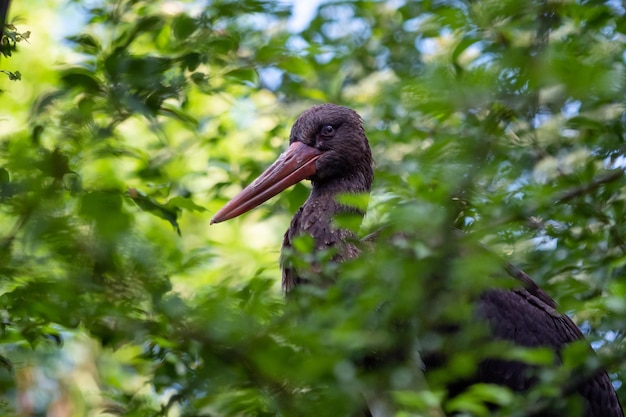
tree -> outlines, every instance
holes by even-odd
[[[502,415],[526,416],[545,403],[573,407],[559,392],[578,373],[607,366],[623,400],[623,323],[626,318],[623,165],[625,10],[613,2],[518,2],[514,1],[432,2],[324,2],[302,32],[288,30],[289,9],[282,3],[255,0],[211,2],[207,5],[121,0],[114,2],[73,3],[87,23],[66,39],[75,59],[54,66],[42,48],[31,52],[48,65],[24,67],[22,84],[45,91],[21,103],[10,88],[3,88],[0,188],[0,294],[3,415],[43,415],[52,409],[63,415],[329,415],[347,415],[361,407],[363,391],[382,392],[400,415],[430,415],[441,410],[488,416],[487,402],[502,406]],[[380,240],[402,231],[405,238],[377,247],[370,257],[327,267],[342,278],[330,288],[305,290],[298,302],[284,302],[279,290],[278,247],[289,218],[308,192],[302,185],[234,223],[207,227],[212,213],[267,166],[285,145],[290,125],[300,111],[314,103],[329,101],[355,108],[363,117],[377,163],[375,188],[362,234],[384,227]],[[472,297],[486,287],[510,285],[498,261],[476,249],[476,241],[526,270],[578,322],[597,352],[593,356],[582,343],[563,353],[564,367],[553,366],[551,353],[483,342],[475,325],[455,334],[441,333],[442,324],[471,321]],[[477,386],[457,398],[447,398],[442,389],[449,380],[469,374],[479,359],[497,355],[544,365],[539,386],[524,398],[492,386]],[[359,356],[395,348],[444,352],[447,360],[421,380],[410,360],[366,372],[357,366]],[[453,237],[452,226],[465,230],[470,238],[460,242]],[[10,59],[18,68],[30,46]],[[411,331],[396,331],[399,321]],[[14,121],[22,116],[27,128]]]

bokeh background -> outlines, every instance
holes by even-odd
[[[7,416],[256,416],[354,415],[361,408],[363,391],[384,397],[396,416],[433,416],[456,411],[468,415],[528,416],[539,403],[561,404],[573,416],[580,412],[559,391],[573,376],[605,365],[621,398],[625,401],[626,250],[624,157],[626,8],[618,1],[300,1],[43,1],[12,2],[0,66],[0,411]],[[280,290],[279,249],[290,218],[308,195],[308,184],[300,184],[247,215],[223,224],[208,226],[212,214],[271,163],[286,146],[290,126],[301,111],[321,101],[349,106],[361,113],[376,162],[376,178],[361,236],[377,230],[379,242],[368,258],[329,267],[338,285],[301,294],[297,302],[286,302]],[[542,349],[526,350],[484,341],[472,323],[472,302],[484,287],[513,285],[498,259],[476,249],[477,241],[530,274],[580,327],[597,353],[578,343],[562,354],[563,367],[554,366],[552,354]],[[537,388],[524,397],[495,386],[478,386],[453,399],[446,393],[447,383],[471,374],[480,359],[497,355],[544,366]],[[357,364],[365,351],[443,351],[446,361],[423,377],[413,361],[397,361],[367,372]],[[440,330],[451,323],[463,325],[452,335]],[[467,232],[468,240],[455,238],[454,228]]]

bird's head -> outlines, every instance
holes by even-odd
[[[310,179],[315,187],[335,186],[336,192],[368,191],[373,178],[371,151],[359,115],[351,109],[333,104],[323,104],[312,107],[300,115],[291,130],[289,147],[270,167],[222,208],[213,218],[211,223],[218,223],[238,216],[254,208],[289,187],[305,179]]]

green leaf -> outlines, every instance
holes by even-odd
[[[258,83],[258,76],[255,70],[251,68],[239,68],[234,70],[228,71],[225,76],[239,81],[253,83]]]
[[[94,73],[85,68],[77,67],[73,67],[62,71],[60,78],[66,84],[67,88],[79,88],[91,94],[97,93],[102,91],[101,84]]]
[[[153,199],[132,188],[128,190],[127,194],[140,209],[156,216],[169,222],[180,236],[180,229],[178,223],[178,219],[180,212],[180,208],[176,206],[171,206],[159,203]]]
[[[2,168],[0,168],[0,187],[1,185],[9,183],[10,179],[10,177],[9,173],[6,169]]]
[[[291,55],[283,59],[278,62],[278,67],[283,69],[290,73],[298,76],[303,78],[307,78],[313,75],[314,73],[309,62],[300,57]]]
[[[203,212],[207,210],[205,208],[194,203],[191,198],[187,198],[180,196],[168,199],[167,206],[169,207],[173,207],[190,210],[190,211],[194,211]]]
[[[180,39],[184,39],[188,38],[191,34],[195,32],[197,28],[197,24],[194,19],[185,14],[181,14],[174,18],[172,23],[173,33],[176,38]]]
[[[98,40],[92,35],[82,33],[84,34],[80,34],[67,37],[67,40],[76,44],[79,51],[94,55],[101,51],[101,46]]]
[[[448,412],[468,412],[478,416],[485,416],[489,415],[489,410],[488,406],[492,406],[492,404],[503,406],[509,405],[513,402],[514,396],[510,389],[496,385],[490,384],[484,384],[480,383],[471,385],[468,390],[447,402],[445,407]]]

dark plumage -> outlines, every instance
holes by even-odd
[[[332,219],[336,214],[356,210],[339,204],[335,197],[341,193],[369,192],[373,181],[372,160],[369,145],[358,114],[351,109],[330,104],[311,107],[299,117],[292,128],[289,149],[252,184],[245,189],[216,214],[212,222],[219,222],[242,214],[303,179],[311,180],[313,188],[309,198],[296,214],[284,238],[283,249],[289,249],[295,237],[305,233],[313,237],[316,249],[334,248],[336,252],[334,259],[340,261],[358,256],[361,252],[355,235],[349,230],[333,228]],[[568,343],[582,339],[582,333],[568,317],[557,312],[555,302],[527,276],[513,267],[509,267],[509,273],[522,282],[522,288],[511,290],[495,289],[485,291],[477,300],[477,314],[488,321],[493,337],[527,347],[547,346],[558,352]],[[576,387],[587,403],[584,417],[624,417],[622,408],[606,372],[600,372],[584,381]],[[535,380],[526,375],[527,365],[520,362],[497,360],[486,360],[478,366],[477,381],[504,385],[516,391],[526,391]],[[304,275],[288,264],[283,264],[283,286],[286,291],[308,280]],[[554,414],[544,413],[536,415],[550,416]]]
[[[367,141],[362,141],[365,136],[359,115],[355,111],[339,106],[324,105],[313,107],[301,115],[293,126],[290,138],[290,144],[298,141],[319,149],[323,152],[323,157],[316,161],[316,173],[309,178],[313,185],[313,190],[305,203],[294,216],[283,240],[283,249],[291,247],[294,238],[304,233],[314,237],[316,250],[334,248],[338,251],[335,260],[339,261],[356,257],[360,254],[360,249],[354,243],[358,238],[349,230],[332,228],[331,221],[335,215],[344,212],[355,212],[354,208],[343,206],[336,202],[336,194],[349,192],[356,193],[369,192],[373,181],[372,156]],[[299,276],[295,269],[283,263],[283,290],[289,291],[307,279]],[[323,129],[332,126],[334,131],[324,134]],[[345,155],[353,155],[347,161]]]

